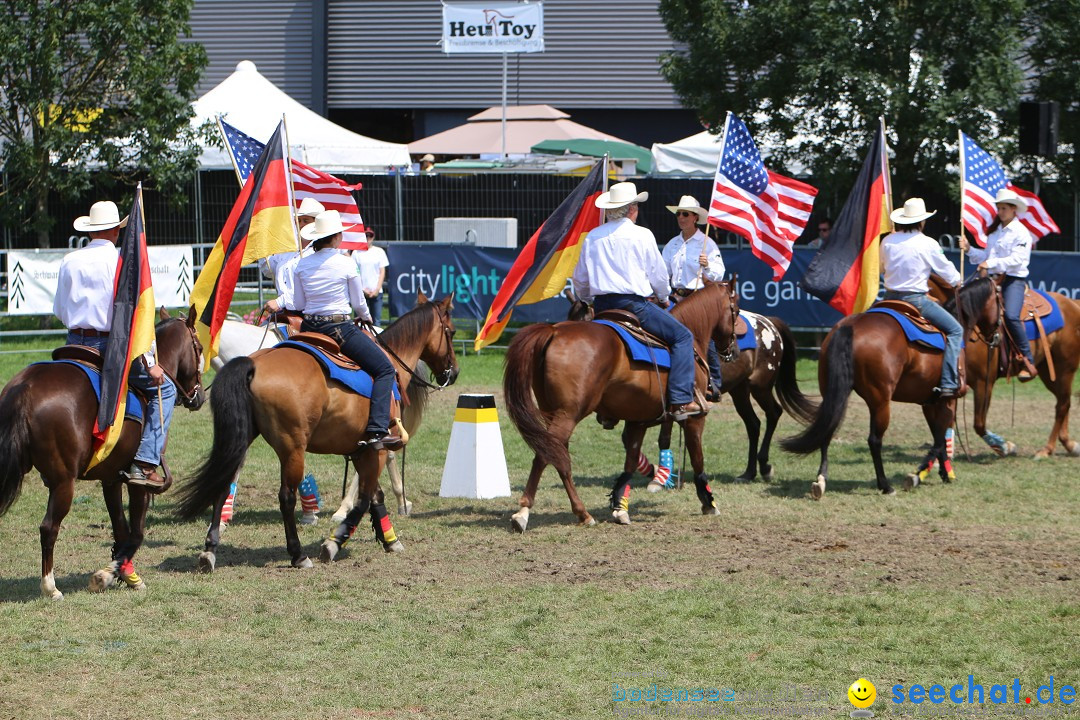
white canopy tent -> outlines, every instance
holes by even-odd
[[[331,171],[382,171],[392,166],[407,167],[411,162],[407,145],[381,141],[357,134],[335,124],[294,100],[259,73],[254,63],[242,60],[234,73],[193,103],[195,115],[191,123],[197,127],[220,116],[227,122],[260,142],[267,142],[281,118],[285,116],[291,155],[295,159],[322,170]],[[206,146],[200,157],[200,167],[207,169],[233,168],[226,149]]]
[[[694,135],[666,144],[654,143],[651,150],[654,162],[653,174],[699,175],[710,176],[715,174],[720,155],[722,134],[713,134],[708,131],[703,131]],[[790,175],[801,176],[807,172],[806,167],[800,164],[789,165]],[[768,167],[769,152],[759,146],[763,160]],[[802,141],[801,135],[790,142]],[[784,168],[768,168],[784,172]]]

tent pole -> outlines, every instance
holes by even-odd
[[[504,160],[507,158],[506,135],[507,111],[507,96],[508,74],[508,53],[503,52],[503,59],[502,88],[502,118],[501,122],[502,138],[502,156]]]

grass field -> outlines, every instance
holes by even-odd
[[[867,409],[856,397],[833,448],[829,489],[821,503],[806,498],[818,461],[774,452],[775,481],[735,484],[744,463],[745,435],[728,399],[708,417],[706,459],[722,515],[702,518],[692,488],[650,495],[639,477],[631,501],[632,526],[576,527],[561,483],[550,469],[542,481],[527,535],[507,531],[532,459],[500,403],[501,353],[462,358],[459,384],[433,397],[424,425],[408,450],[406,474],[413,516],[392,518],[407,552],[386,556],[363,527],[335,565],[290,569],[277,504],[277,464],[263,441],[256,441],[242,476],[235,520],[225,533],[213,576],[194,573],[206,522],[178,523],[168,493],[150,511],[148,538],[135,563],[150,590],[87,593],[88,576],[108,560],[111,537],[98,485],[81,482],[56,552],[60,604],[38,600],[39,550],[37,530],[47,497],[36,475],[27,477],[22,496],[0,523],[0,648],[0,718],[586,718],[664,710],[667,716],[770,713],[846,717],[848,684],[863,676],[878,686],[877,716],[895,717],[890,687],[976,682],[983,685],[1021,683],[1021,703],[1054,676],[1055,691],[1080,684],[1080,458],[1024,458],[1043,444],[1052,418],[1053,398],[1036,383],[1016,389],[999,384],[990,427],[1018,443],[1022,456],[997,460],[972,433],[971,462],[958,444],[958,483],[942,486],[936,475],[914,492],[884,498],[876,492],[866,443]],[[513,498],[481,501],[437,497],[458,392],[496,392]],[[600,522],[607,518],[607,492],[623,461],[619,436],[586,419],[571,442],[577,483],[585,504]],[[928,436],[918,407],[896,405],[885,443],[887,470],[896,483],[919,462]],[[183,481],[211,445],[209,408],[195,415],[178,408],[169,445],[172,468]],[[613,702],[613,691],[649,686],[732,689],[733,702]],[[340,458],[311,457],[326,506],[336,503],[342,470]],[[978,717],[1036,713],[1039,708],[988,703]],[[330,528],[326,519],[300,536],[311,555]],[[2,355],[0,375],[5,381],[34,356]],[[799,365],[804,389],[815,390],[813,363]],[[791,435],[798,425],[785,417],[778,435]],[[1059,702],[1045,708],[1077,714]]]

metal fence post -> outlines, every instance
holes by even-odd
[[[396,232],[395,234],[397,242],[404,240],[403,225],[403,220],[404,216],[402,204],[402,174],[400,170],[394,174],[395,217]]]
[[[202,170],[197,169],[195,173],[195,213],[196,217],[195,240],[196,244],[203,244],[203,217],[202,204],[203,200],[202,193]]]

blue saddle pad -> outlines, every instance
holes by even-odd
[[[876,308],[872,307],[865,312],[870,313],[879,313],[888,315],[899,323],[905,334],[909,343],[919,343],[938,350],[945,351],[945,338],[943,333],[926,331],[916,327],[912,321],[902,314],[888,308]]]
[[[657,367],[670,369],[670,353],[668,349],[656,346],[649,346],[631,334],[622,324],[602,319],[592,321],[610,327],[616,331],[630,355],[632,361],[646,362],[652,364],[655,360]],[[757,348],[756,338],[750,318],[743,316],[747,323],[748,333],[738,337],[738,348],[740,352],[747,349]]]
[[[61,363],[75,366],[84,371],[93,388],[99,404],[101,396],[101,384],[100,373],[94,368],[79,362],[68,360],[58,360],[54,361],[44,361],[33,364],[56,364]],[[143,413],[142,404],[133,391],[129,390],[126,404],[125,417],[139,422],[143,422]]]
[[[1036,292],[1043,296],[1050,304],[1052,308],[1052,312],[1048,315],[1040,319],[1046,334],[1048,335],[1061,329],[1064,327],[1064,320],[1058,304],[1055,298],[1044,291],[1032,289]],[[1029,319],[1024,322],[1028,340],[1036,340],[1039,336],[1037,327],[1033,319]]]
[[[354,370],[348,370],[341,367],[329,359],[324,351],[314,346],[302,342],[291,340],[286,340],[274,346],[275,348],[288,347],[307,352],[318,360],[330,379],[338,381],[363,397],[370,398],[373,384],[372,376],[362,369]],[[393,388],[393,396],[400,401],[400,394],[396,381]]]
[[[745,322],[747,327],[747,332],[743,335],[737,337],[738,350],[741,352],[746,350],[758,348],[754,326],[749,317],[741,312],[739,314]]]

